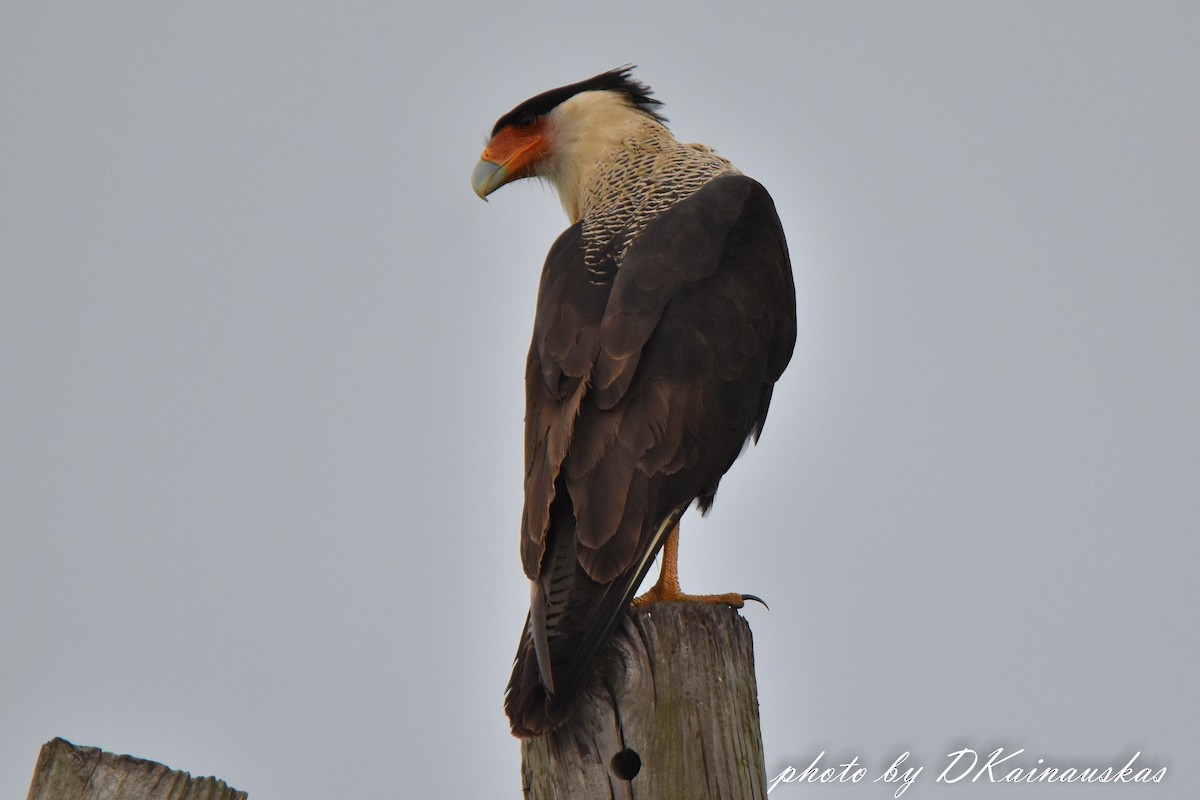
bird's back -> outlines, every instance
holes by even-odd
[[[765,420],[773,386],[791,355],[795,337],[794,288],[781,226],[768,193],[709,149],[670,141],[631,149],[598,173],[582,218],[556,241],[544,267],[527,370],[525,511],[522,518],[521,559],[533,585],[531,607],[506,696],[506,708],[516,735],[536,735],[562,722],[585,689],[596,660],[673,524],[694,499],[706,511],[722,476]]]

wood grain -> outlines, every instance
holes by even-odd
[[[27,800],[246,800],[248,794],[233,789],[220,780],[212,777],[193,778],[186,772],[175,771],[159,763],[125,755],[117,755],[92,747],[79,747],[59,737],[42,746]]]
[[[718,798],[722,800],[766,800],[766,777],[761,738],[751,632],[745,620],[729,606],[694,603],[659,603],[624,620],[585,697],[566,724],[545,735],[522,741],[522,778],[525,796],[534,800],[666,800]]]

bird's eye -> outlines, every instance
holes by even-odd
[[[536,121],[536,116],[530,113],[524,113],[519,116],[516,121],[517,126],[522,129],[528,129],[532,127]]]

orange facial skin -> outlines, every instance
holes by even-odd
[[[547,121],[540,117],[530,125],[523,127],[513,124],[502,127],[488,143],[472,176],[473,187],[480,197],[485,197],[506,183],[533,175],[533,164],[550,153],[550,143],[547,134]]]

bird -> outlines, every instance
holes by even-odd
[[[684,595],[678,583],[677,560],[680,517],[694,501],[703,515],[711,508],[721,478],[764,426],[772,394],[794,351],[797,328],[795,286],[782,224],[769,192],[709,146],[678,142],[661,112],[662,103],[627,65],[531,97],[498,118],[470,180],[480,199],[513,181],[534,177],[554,186],[570,224],[551,246],[542,269],[525,375],[524,505],[520,525],[520,560],[531,589],[530,606],[503,701],[512,732],[519,739],[541,735],[564,724],[585,693],[605,645],[626,612],[662,601],[724,603],[740,608],[753,594]],[[661,550],[659,581],[644,596],[633,597]]]

